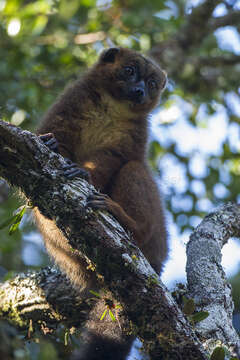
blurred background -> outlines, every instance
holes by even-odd
[[[149,119],[150,136],[149,151],[149,161],[165,198],[171,251],[162,280],[171,288],[177,281],[185,282],[185,247],[192,229],[196,227],[204,216],[219,205],[228,201],[239,201],[240,147],[240,0],[204,0],[168,0],[164,1],[154,0],[44,0],[0,0],[0,118],[33,132],[44,113],[67,84],[78,77],[85,69],[93,64],[102,50],[109,46],[120,46],[132,48],[153,56],[167,72],[169,80],[159,106]],[[21,271],[40,268],[50,263],[30,214],[26,213],[19,230],[10,236],[7,229],[0,230],[0,278],[4,280]],[[69,350],[74,344],[64,347],[61,332],[56,340],[44,336],[40,342],[30,342],[26,345],[21,340],[24,335],[0,321],[0,351],[5,352],[6,359],[67,359]],[[232,238],[223,250],[223,265],[233,287],[235,309],[234,324],[240,332],[240,241]],[[11,189],[9,199],[0,196],[0,226],[24,202],[19,197],[16,189]],[[11,356],[7,351],[11,347]]]

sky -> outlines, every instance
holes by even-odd
[[[201,180],[206,174],[206,159],[209,154],[216,155],[220,155],[221,145],[227,136],[230,141],[230,147],[240,151],[240,129],[238,125],[228,125],[228,117],[225,108],[221,105],[215,104],[215,113],[211,116],[207,115],[205,105],[202,105],[198,114],[199,120],[203,119],[206,123],[203,128],[196,128],[189,123],[187,118],[192,109],[192,105],[175,96],[170,107],[166,109],[161,109],[153,116],[151,124],[152,132],[152,136],[164,146],[172,139],[176,140],[178,152],[184,155],[192,154],[189,160],[192,173],[199,178],[190,186],[194,186],[194,190],[199,196],[203,195],[205,189],[204,184]],[[185,280],[186,246],[190,234],[186,232],[180,235],[170,216],[168,216],[168,222],[170,245],[170,257],[162,277],[163,282],[169,286],[173,286],[176,282]],[[168,187],[174,187],[183,192],[189,184],[186,182],[186,178],[183,167],[171,154],[167,154],[163,159],[161,165],[164,170],[162,188],[163,192],[167,192]],[[223,256],[222,265],[227,275],[232,276],[239,270],[240,266],[239,254],[240,252],[240,241],[232,239],[224,247],[222,251]],[[236,54],[240,54],[240,38],[236,30],[233,27],[229,26],[216,30],[215,35],[219,45],[222,49],[227,50]],[[236,115],[240,117],[240,104],[239,97],[233,93],[228,93],[226,99],[228,103],[234,111]],[[201,210],[207,213],[212,210],[211,202],[206,199],[202,199],[199,203]],[[227,190],[224,184],[220,183],[215,186],[214,190],[220,197],[224,197]],[[222,4],[215,9],[215,16],[221,16],[226,14],[226,7]],[[192,220],[192,226],[197,226],[201,219],[195,216]],[[165,122],[173,124],[170,128],[163,125]],[[185,203],[186,208],[191,205],[190,200]],[[240,1],[235,5],[240,7]],[[194,1],[197,6],[198,1]],[[161,131],[158,130],[160,125]]]

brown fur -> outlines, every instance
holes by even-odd
[[[109,196],[99,202],[99,208],[104,207],[111,211],[123,226],[133,234],[133,239],[143,252],[156,271],[160,273],[164,261],[167,255],[167,244],[164,215],[158,190],[146,163],[147,139],[147,118],[149,113],[156,105],[166,81],[166,77],[163,71],[151,60],[134,51],[120,48],[107,50],[101,56],[99,60],[84,76],[68,87],[46,114],[38,130],[38,134],[53,133],[59,143],[59,152],[89,172],[93,185],[103,193]],[[78,255],[73,254],[67,241],[53,223],[45,218],[36,210],[37,222],[43,234],[47,250],[54,259],[83,293],[88,289],[93,287],[95,282],[92,274],[87,273],[85,261]],[[133,100],[128,90],[141,80],[144,81],[146,91],[143,103]],[[134,80],[125,76],[126,66],[134,66],[136,73]],[[152,90],[147,86],[149,79],[154,79],[156,85]]]

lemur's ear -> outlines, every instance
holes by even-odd
[[[110,48],[105,50],[104,50],[100,57],[100,62],[110,63],[114,63],[115,60],[117,55],[120,51],[120,49],[118,48]]]
[[[162,76],[163,74],[162,79],[161,85],[162,91],[166,88],[168,80],[167,76],[167,72],[164,70],[162,70]]]

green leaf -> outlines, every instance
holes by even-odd
[[[80,4],[79,0],[74,0],[70,1],[66,0],[62,0],[60,3],[59,12],[59,14],[62,18],[67,19],[68,19],[74,15],[77,11],[80,6]]]
[[[3,280],[6,281],[13,278],[16,274],[14,271],[9,271],[4,275]]]
[[[48,17],[44,15],[41,15],[36,18],[34,26],[32,30],[32,34],[37,35],[38,35],[44,30],[46,26],[48,21]]]
[[[112,320],[112,321],[116,321],[116,319],[114,315],[110,309],[109,310],[109,314]]]
[[[223,347],[216,347],[213,352],[210,358],[210,360],[224,360],[225,356],[225,352]]]
[[[101,295],[98,293],[92,290],[89,290],[90,293],[99,298],[101,298]]]
[[[10,236],[14,231],[16,231],[19,225],[26,210],[26,206],[21,206],[13,216],[3,222],[0,226],[0,230],[1,230],[11,224],[13,225],[10,228],[9,232]]]
[[[106,308],[102,315],[100,319],[101,320],[103,320],[107,312],[107,310]]]
[[[14,220],[16,216],[17,215],[13,215],[13,216],[3,222],[0,226],[0,230],[1,230],[11,224]]]
[[[26,210],[26,206],[24,206],[17,209],[19,210],[16,214],[14,219],[13,222],[12,226],[11,226],[9,231],[9,235],[12,235],[18,228],[21,222],[23,216]]]
[[[209,312],[205,311],[202,311],[197,313],[193,315],[192,316],[192,320],[196,323],[202,321],[208,317],[209,316]]]
[[[184,298],[183,314],[184,313],[186,315],[192,315],[194,313],[195,309],[195,304],[193,299],[191,297],[190,299]]]
[[[64,335],[64,345],[67,346],[69,341],[69,332],[67,329]]]

